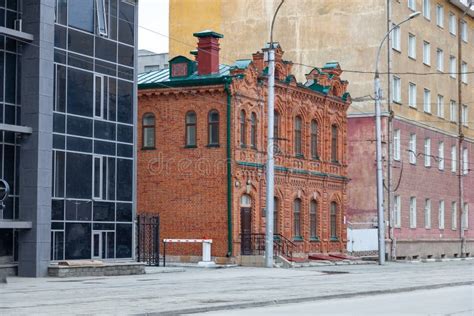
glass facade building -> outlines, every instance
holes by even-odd
[[[2,84],[5,89],[1,91],[2,120],[11,124],[31,126],[33,134],[27,135],[4,131],[0,148],[2,155],[2,178],[8,181],[12,189],[3,214],[3,221],[11,220],[33,225],[31,229],[1,229],[8,238],[0,238],[0,252],[8,252],[12,261],[17,261],[19,274],[29,275],[32,268],[37,276],[45,273],[45,262],[82,259],[123,260],[134,258],[134,168],[135,138],[134,131],[136,102],[135,65],[138,3],[134,0],[15,0],[6,0],[7,6],[0,0],[0,12],[8,20],[10,1],[23,25],[22,34],[30,27],[34,38],[29,44],[6,37],[1,42],[0,69],[8,85]],[[36,251],[42,253],[36,267],[23,248],[29,249],[36,239]],[[23,172],[32,168],[39,181],[31,183]],[[23,154],[33,149],[37,159],[33,161]],[[29,70],[20,71],[22,57],[27,61]],[[23,109],[27,114],[27,121],[20,121]],[[21,95],[32,103],[20,102]],[[14,86],[7,76],[19,82]],[[49,2],[55,2],[54,8],[50,7]],[[39,22],[34,21],[34,17],[41,17]],[[40,108],[35,112],[34,102]],[[51,17],[52,21],[43,21],[47,17]],[[22,204],[24,193],[27,197]],[[29,12],[36,9],[41,12]],[[44,213],[49,211],[47,219]],[[22,269],[22,260],[26,268]]]

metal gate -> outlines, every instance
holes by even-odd
[[[152,215],[142,214],[137,216],[137,261],[148,263],[146,264],[151,265],[160,266],[160,236],[159,232],[160,222],[158,215]]]

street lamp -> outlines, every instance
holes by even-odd
[[[265,248],[265,265],[268,269],[273,267],[273,226],[274,196],[274,117],[274,87],[275,55],[273,41],[273,28],[276,17],[280,8],[285,0],[281,0],[281,2],[278,6],[274,14],[271,25],[270,36],[270,40],[268,52],[268,125],[267,136],[268,140],[267,151],[266,176],[266,225]]]
[[[381,128],[381,114],[380,105],[381,92],[379,74],[379,67],[378,69],[381,49],[385,40],[387,39],[391,32],[402,24],[413,19],[422,13],[418,11],[409,15],[409,17],[392,27],[384,36],[379,46],[376,57],[374,82],[375,90],[375,112],[376,134],[376,177],[377,199],[378,230],[378,259],[379,265],[383,265],[385,261],[385,226],[384,219],[383,196],[383,185],[382,162]]]

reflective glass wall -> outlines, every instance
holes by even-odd
[[[112,0],[56,0],[55,47],[55,62],[53,159],[52,242],[51,260],[132,258],[133,215],[132,207],[133,175],[133,160],[134,74],[135,12],[138,8],[134,1]]]

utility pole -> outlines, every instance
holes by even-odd
[[[380,104],[381,96],[380,79],[378,63],[379,64],[380,55],[383,44],[393,30],[402,24],[420,15],[422,13],[418,11],[413,13],[407,18],[394,26],[386,33],[379,46],[376,57],[374,82],[375,96],[375,110],[376,144],[376,182],[377,204],[378,228],[378,261],[379,265],[383,265],[385,262],[385,227],[384,208],[383,179],[382,154],[381,133],[381,102]]]
[[[273,267],[273,237],[274,188],[274,84],[275,80],[274,76],[275,66],[275,55],[273,37],[273,30],[275,19],[280,8],[284,2],[284,0],[282,0],[275,12],[271,23],[270,38],[268,53],[268,110],[267,147],[266,182],[266,225],[265,248],[265,265],[268,269]]]

